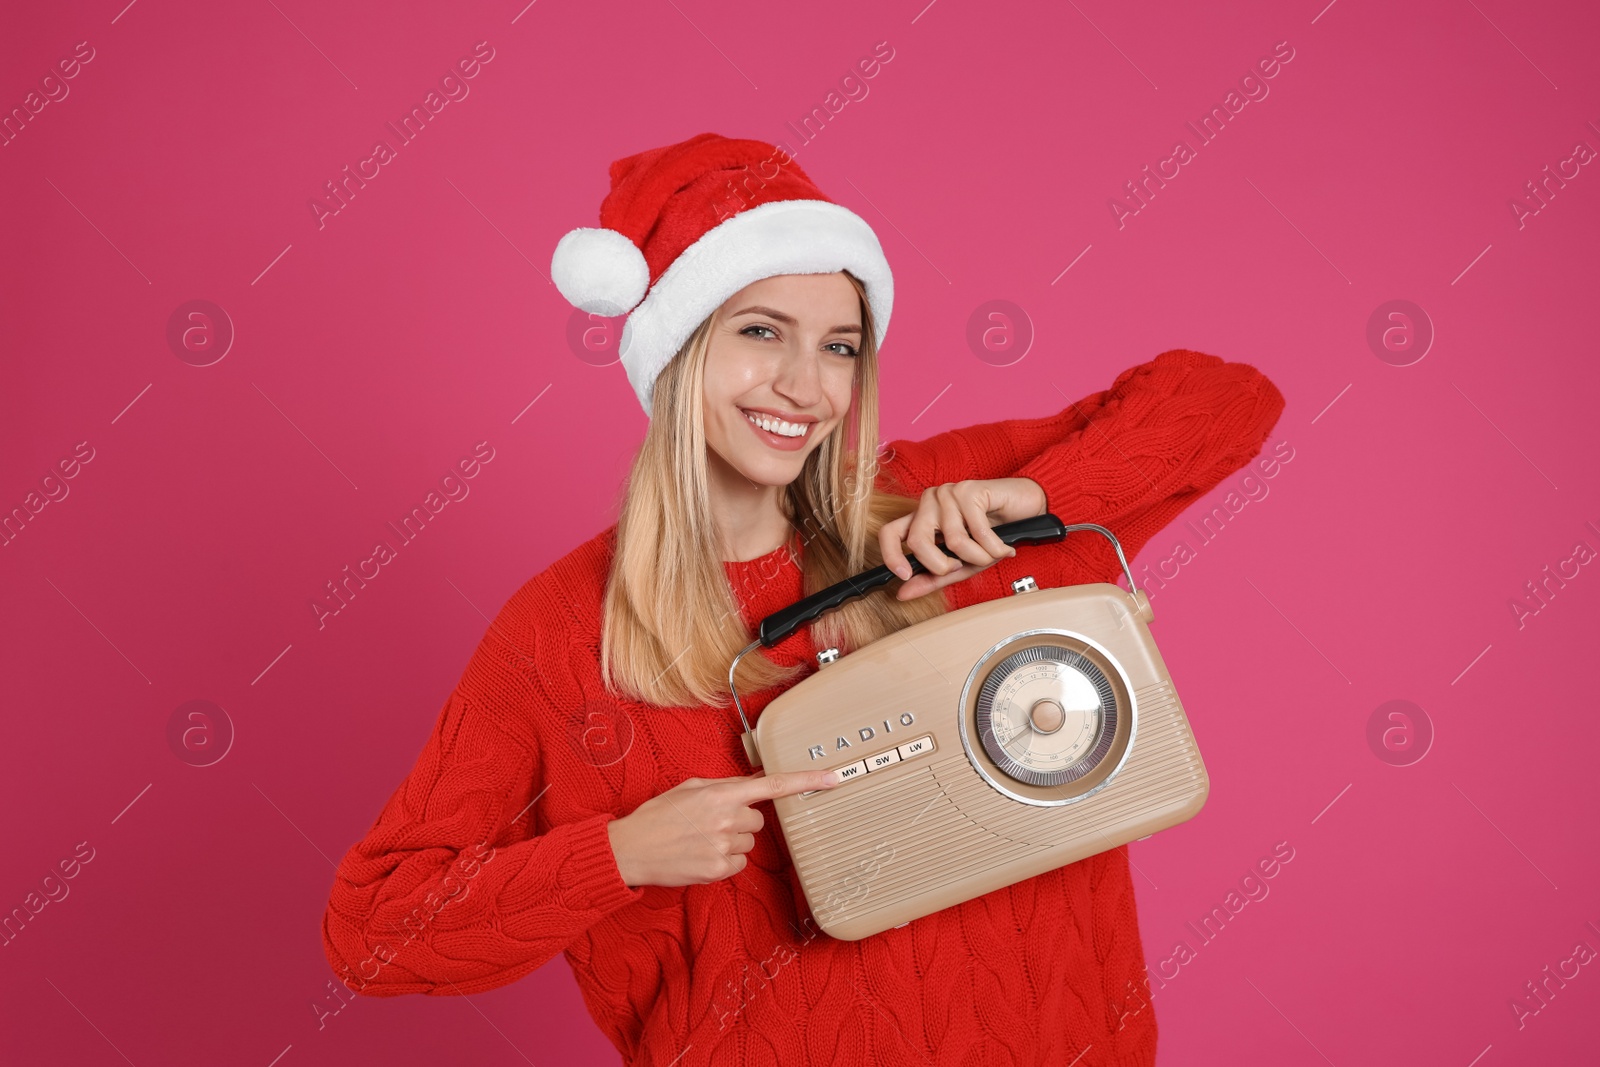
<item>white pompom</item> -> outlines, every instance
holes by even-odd
[[[564,235],[556,245],[551,264],[552,280],[563,296],[573,305],[591,313],[614,317],[630,311],[644,298],[649,282],[648,264],[639,248],[621,232],[603,228],[577,228]]]

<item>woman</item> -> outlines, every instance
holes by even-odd
[[[1097,522],[1113,530],[1130,556],[1187,505],[1256,455],[1284,405],[1278,390],[1254,368],[1181,349],[1164,353],[1054,416],[1007,420],[877,449],[877,356],[892,306],[892,276],[869,226],[823,196],[793,161],[766,144],[705,135],[615,162],[599,228],[574,230],[558,244],[551,274],[573,304],[610,315],[630,310],[621,359],[651,424],[631,471],[618,522],[530,579],[500,610],[449,698],[415,767],[338,869],[322,932],[329,960],[349,988],[372,995],[471,994],[505,985],[565,953],[591,1014],[629,1064],[1152,1064],[1157,1040],[1125,847],[1114,849],[858,941],[833,940],[810,918],[769,803],[775,797],[830,786],[823,772],[751,773],[727,685],[727,667],[763,616],[881,561],[901,577],[740,662],[739,691],[751,716],[814,668],[817,648],[850,650],[938,613],[997,597],[1024,573],[1044,587],[1115,580],[1119,564],[1104,539],[1079,536],[1017,556],[990,526],[1050,510],[1068,522]],[[910,555],[929,573],[909,576]]]

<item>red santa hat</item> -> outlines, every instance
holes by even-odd
[[[628,315],[620,343],[621,362],[647,416],[651,413],[653,382],[699,324],[743,287],[768,276],[849,271],[864,283],[879,346],[886,332],[893,301],[893,276],[871,226],[850,210],[829,200],[788,154],[764,142],[703,133],[679,143],[616,160],[610,167],[611,187],[600,208],[600,228],[575,228],[557,242],[551,265],[552,280],[564,297],[580,309],[607,316]]]

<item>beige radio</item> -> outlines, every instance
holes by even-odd
[[[962,608],[900,630],[841,658],[834,648],[818,652],[819,670],[767,704],[753,731],[734,688],[750,764],[772,773],[821,768],[839,772],[839,785],[773,801],[806,900],[821,929],[837,939],[859,939],[1178,824],[1198,814],[1208,794],[1209,780],[1184,711],[1147,626],[1153,614],[1114,535],[1099,524],[1067,525],[1047,514],[993,528],[1010,545],[1055,542],[1080,529],[1109,537],[1130,583],[1128,592],[1108,582],[1039,590],[1030,576],[1012,583],[1013,595]],[[762,620],[759,637],[735,657],[728,679],[745,653],[780,642],[801,625],[895,577],[882,565],[822,591]],[[926,569],[910,556],[914,573]]]

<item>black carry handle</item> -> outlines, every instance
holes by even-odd
[[[770,648],[786,638],[800,626],[858,596],[865,594],[898,576],[885,564],[841,581],[763,619],[759,627],[759,643]],[[1064,539],[1069,529],[1053,513],[1044,514],[995,526],[992,531],[1007,545],[1055,543]],[[927,571],[918,557],[907,555],[913,576]],[[947,556],[960,560],[956,553],[941,543],[937,545]]]

